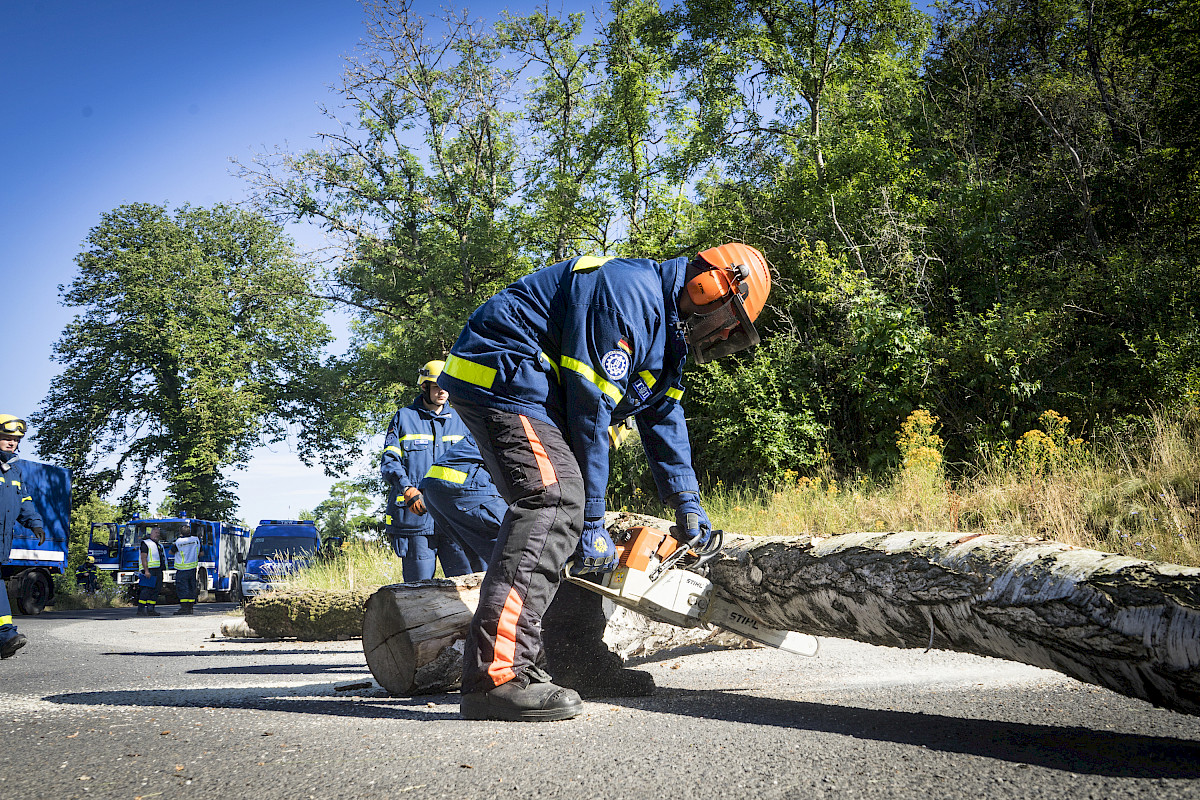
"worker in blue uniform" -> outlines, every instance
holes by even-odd
[[[702,544],[712,529],[701,505],[682,404],[682,370],[689,353],[700,363],[745,349],[759,341],[754,323],[769,294],[771,276],[761,252],[737,242],[706,250],[695,257],[666,260],[579,257],[544,268],[513,283],[474,312],[451,351],[439,381],[477,442],[489,472],[509,505],[465,646],[461,712],[471,719],[551,720],[573,717],[583,709],[577,686],[593,693],[637,694],[654,690],[649,674],[624,669],[602,643],[603,615],[599,597],[580,589],[570,602],[551,603],[560,587],[560,571],[573,554],[578,571],[604,572],[616,567],[616,551],[603,523],[609,464],[609,426],[634,416],[662,501],[676,511],[676,536]],[[553,650],[564,641],[572,647],[556,665]]]
[[[443,535],[455,539],[466,554],[472,572],[484,572],[487,568],[507,506],[488,473],[473,437],[468,436],[450,448],[430,469],[418,486],[427,508]]]
[[[436,360],[427,363],[421,368],[418,378],[419,394],[410,405],[399,409],[388,426],[381,463],[381,474],[389,490],[385,521],[394,551],[403,561],[404,581],[426,580],[433,577],[439,558],[446,576],[469,574],[471,570],[467,555],[453,538],[443,538],[434,518],[428,515],[418,484],[439,457],[469,433],[458,415],[447,403],[447,393],[436,383],[445,362]]]
[[[27,422],[10,414],[0,414],[0,564],[10,558],[15,524],[19,524],[33,531],[40,545],[45,543],[44,524],[32,501],[32,497],[25,486],[17,452],[20,442],[27,430]],[[4,584],[0,580],[0,658],[6,659],[12,656],[27,643],[27,638],[18,632],[12,621],[12,612]]]
[[[153,526],[149,531],[146,539],[141,542],[139,553],[139,595],[137,615],[161,616],[157,609],[157,603],[163,583],[163,577],[166,566],[166,552],[160,541],[161,531],[160,526]]]

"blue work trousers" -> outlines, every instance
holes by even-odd
[[[393,536],[393,546],[398,554],[403,550],[403,580],[407,582],[430,579],[434,577],[437,561],[441,561],[442,569],[445,576],[450,577],[469,574],[473,571],[467,556],[462,547],[457,541],[443,534],[436,527],[432,535]]]
[[[507,503],[497,495],[468,495],[456,492],[450,487],[444,487],[433,482],[425,481],[422,490],[426,505],[440,529],[457,542],[464,551],[472,572],[483,572],[487,569],[504,515],[507,511]]]
[[[0,579],[0,645],[17,635],[17,628],[12,622],[12,613],[7,591],[4,581]]]
[[[175,574],[175,582],[176,592],[181,606],[188,605],[192,605],[196,602],[198,594],[197,572],[197,568],[190,568],[192,569],[177,570]]]
[[[150,575],[155,579],[153,585],[149,586],[140,586],[139,595],[139,605],[148,611],[156,608],[163,577],[163,573],[161,569],[150,569]],[[139,572],[139,579],[145,576]]]

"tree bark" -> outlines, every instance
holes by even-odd
[[[369,668],[378,683],[393,696],[404,696],[447,692],[460,688],[463,648],[471,618],[477,605],[482,573],[462,577],[382,587],[367,600],[363,622],[363,646]],[[679,628],[654,621],[627,609],[616,608],[609,617],[604,636],[605,644],[624,658],[647,655],[673,648],[691,646],[747,647],[759,646],[738,635],[722,631]]]
[[[895,647],[942,649],[1007,659],[1051,670],[1180,712],[1200,714],[1200,569],[1147,561],[1039,540],[1015,540],[997,536],[907,532],[885,534],[853,533],[821,539],[728,537],[722,556],[710,564],[710,580],[770,627]]]

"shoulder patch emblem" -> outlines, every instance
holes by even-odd
[[[603,368],[610,378],[617,380],[621,380],[628,374],[630,366],[630,357],[623,351],[614,349],[604,355],[601,362]]]

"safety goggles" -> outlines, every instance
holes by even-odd
[[[24,436],[27,428],[27,423],[21,419],[11,419],[0,423],[0,433],[7,435]]]
[[[712,312],[703,315],[697,314],[691,316],[684,323],[685,340],[694,356],[696,363],[701,364],[746,349],[759,343],[760,337],[747,312],[740,294],[733,294],[728,301]]]

